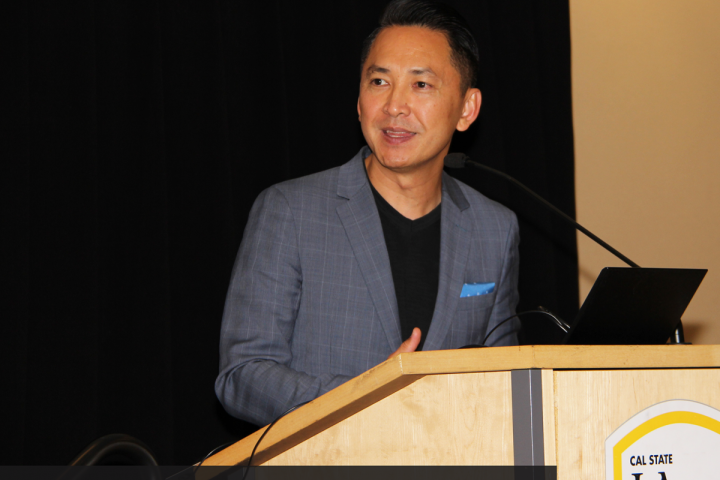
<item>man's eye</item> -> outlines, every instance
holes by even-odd
[[[381,86],[385,84],[386,84],[385,80],[376,78],[376,79],[371,80],[371,83],[376,86]]]
[[[415,84],[419,87],[418,88],[424,89],[430,86],[425,82],[418,82]]]

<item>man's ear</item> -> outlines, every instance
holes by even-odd
[[[460,118],[457,124],[456,129],[459,131],[466,131],[475,120],[479,114],[482,99],[480,90],[476,88],[471,88],[466,92],[464,100],[463,110]]]
[[[358,96],[357,106],[358,118],[359,122],[361,118],[360,98]]]

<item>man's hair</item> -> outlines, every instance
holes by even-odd
[[[477,44],[466,21],[458,12],[448,5],[432,0],[393,0],[385,9],[379,20],[379,26],[364,40],[361,56],[361,75],[363,74],[362,69],[377,36],[383,29],[394,26],[413,26],[422,27],[441,32],[445,35],[451,50],[451,63],[461,75],[461,92],[476,85],[479,62],[479,53]]]

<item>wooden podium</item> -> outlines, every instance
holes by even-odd
[[[673,399],[695,400],[720,410],[720,346],[662,345],[658,346],[527,346],[405,353],[383,363],[284,417],[266,434],[255,455],[252,465],[517,465],[556,466],[559,479],[604,479],[604,441],[613,431],[634,414],[658,402]],[[203,465],[234,465],[246,463],[264,428],[207,459]]]

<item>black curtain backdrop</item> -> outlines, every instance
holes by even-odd
[[[2,182],[3,199],[2,352],[2,464],[66,464],[93,439],[109,433],[127,433],[147,443],[164,465],[195,462],[216,446],[248,435],[256,428],[227,416],[214,397],[213,385],[218,366],[218,334],[227,284],[251,204],[260,191],[274,183],[340,165],[353,156],[363,144],[356,113],[360,44],[375,24],[385,0],[299,1],[105,1],[99,2],[11,2],[4,31],[4,78],[12,84],[4,91]],[[480,86],[485,97],[480,118],[467,134],[458,135],[453,149],[514,176],[572,216],[574,204],[568,1],[523,1],[459,0],[450,2],[470,21],[481,47]],[[516,211],[521,221],[521,309],[543,305],[570,319],[576,314],[578,299],[575,232],[502,180],[475,171],[451,173]],[[550,322],[527,318],[523,342],[556,342],[558,338]]]

